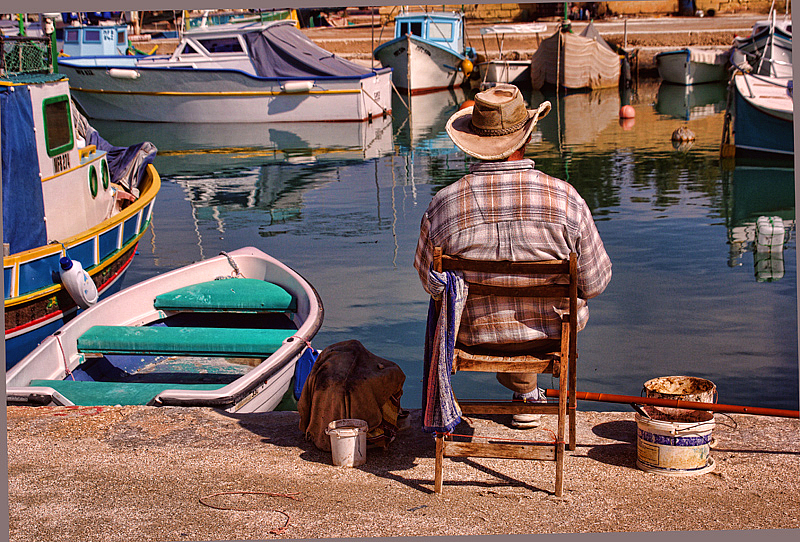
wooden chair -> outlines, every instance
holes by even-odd
[[[527,403],[520,401],[458,401],[463,414],[505,414],[532,413],[557,414],[557,435],[554,444],[541,444],[483,443],[454,441],[449,434],[436,434],[435,474],[434,491],[439,494],[442,489],[443,457],[481,457],[548,460],[556,462],[555,495],[561,497],[563,489],[563,466],[565,450],[565,422],[569,405],[569,450],[575,450],[575,440],[577,332],[577,256],[573,251],[567,260],[524,262],[471,260],[444,255],[440,246],[434,248],[433,269],[438,272],[459,270],[520,275],[558,275],[568,279],[568,283],[523,287],[488,286],[470,283],[468,295],[494,295],[532,297],[561,297],[569,299],[569,313],[562,316],[561,335],[558,350],[539,354],[540,349],[534,347],[537,353],[500,353],[491,349],[467,346],[456,342],[452,373],[466,371],[551,374],[559,379],[559,391],[558,404]]]

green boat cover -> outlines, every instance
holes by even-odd
[[[132,326],[92,326],[78,340],[78,351],[86,353],[160,355],[213,356],[236,357],[266,357],[276,351],[285,339],[295,334],[297,330],[289,329],[252,329],[230,328],[176,327],[156,326],[152,327]]]
[[[278,285],[258,279],[234,278],[209,281],[177,289],[157,296],[154,305],[156,309],[172,311],[222,311],[245,312],[283,312],[296,310],[296,301],[291,294]]]
[[[43,380],[37,379],[31,381],[30,386],[44,386],[53,388],[76,405],[82,406],[121,405],[146,405],[161,392],[167,389],[180,389],[213,390],[221,388],[223,384],[181,384],[159,383],[131,383],[63,380]]]

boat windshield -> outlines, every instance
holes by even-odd
[[[429,39],[433,41],[451,41],[453,38],[453,23],[447,22],[430,21],[429,26]]]
[[[229,37],[225,37],[201,39],[197,41],[211,54],[220,53],[239,53],[244,52],[238,37],[234,36]]]

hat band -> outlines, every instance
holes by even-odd
[[[519,123],[510,127],[504,128],[492,129],[480,128],[473,123],[473,116],[470,120],[470,126],[478,135],[485,136],[498,136],[507,135],[521,129],[530,119],[527,117]]]

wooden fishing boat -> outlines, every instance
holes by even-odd
[[[656,64],[660,77],[666,82],[681,85],[690,85],[727,80],[730,54],[730,48],[719,48],[703,49],[692,47],[659,53],[655,55]]]
[[[69,77],[75,99],[89,117],[97,119],[155,122],[210,123],[361,121],[387,115],[391,110],[391,70],[366,68],[321,49],[296,28],[294,20],[281,20],[251,23],[214,25],[196,28],[185,32],[173,55],[61,57],[58,68]]]
[[[372,56],[381,62],[382,66],[393,69],[392,81],[395,86],[412,94],[428,92],[450,88],[464,84],[467,76],[471,73],[476,55],[474,49],[466,46],[466,38],[463,17],[461,13],[438,12],[416,13],[403,11],[395,17],[394,37],[375,48]]]
[[[160,177],[151,163],[157,149],[148,143],[127,149],[113,148],[92,130],[79,122],[80,116],[71,103],[67,78],[52,71],[50,38],[0,37],[3,53],[0,63],[0,101],[2,108],[3,249],[6,368],[10,368],[49,334],[55,331],[92,300],[79,293],[70,293],[61,278],[61,258],[67,257],[75,269],[82,267],[100,297],[119,288],[124,273],[132,261],[139,241],[149,225],[154,202],[160,187]]]
[[[557,85],[566,89],[598,89],[618,87],[621,70],[621,58],[599,34],[591,22],[579,35],[569,32],[562,24],[554,34],[542,41],[531,60],[531,85],[533,89],[539,89],[546,85]]]
[[[770,155],[792,157],[794,149],[792,80],[787,78],[773,77],[738,72],[734,74],[730,89],[733,95],[731,115],[733,120],[732,135],[737,154],[741,151],[747,154]]]
[[[792,22],[790,17],[785,17],[779,21],[773,7],[767,20],[758,21],[754,24],[751,34],[745,37],[738,37],[734,39],[732,56],[732,63],[740,67],[744,71],[751,71],[757,74],[776,77],[791,78],[793,74],[792,67]]]
[[[316,291],[303,277],[282,263],[255,248],[246,247],[164,273],[127,288],[89,308],[56,332],[6,374],[8,404],[104,405],[135,404],[214,407],[233,412],[256,412],[274,410],[289,387],[299,358],[303,356],[322,323],[323,307]]]

